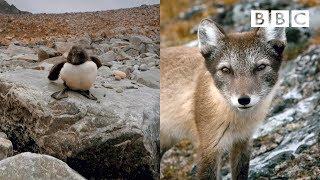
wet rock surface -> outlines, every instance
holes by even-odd
[[[32,41],[18,40],[12,40],[9,45],[0,47],[0,131],[6,133],[7,137],[6,141],[12,141],[11,154],[7,153],[3,158],[24,152],[40,153],[52,156],[61,160],[84,177],[89,179],[124,178],[128,177],[149,179],[159,177],[158,157],[157,150],[159,146],[158,132],[159,110],[159,58],[160,48],[158,39],[159,33],[158,27],[154,28],[136,26],[135,31],[126,28],[121,31],[115,31],[113,36],[100,35],[96,37],[86,34],[72,37],[58,36],[52,43],[36,44]],[[98,57],[104,65],[98,69],[97,79],[90,91],[98,100],[92,101],[75,92],[68,92],[69,98],[58,101],[50,97],[51,94],[63,88],[62,79],[51,83],[47,78],[49,71],[54,64],[65,61],[70,49],[74,44],[82,47],[92,56]],[[150,18],[153,18],[152,14],[157,6],[146,7],[126,10],[119,10],[122,14],[133,11],[143,14],[150,11]],[[0,160],[4,151],[2,146],[6,144],[1,141],[2,137],[0,135]],[[154,34],[145,34],[144,28],[152,30]],[[80,15],[90,17],[92,13],[84,13]],[[148,67],[140,69],[143,64]],[[38,18],[36,14],[31,18]],[[23,21],[23,18],[16,20]],[[46,17],[51,18],[51,14]]]

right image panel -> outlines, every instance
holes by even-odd
[[[161,0],[160,12],[161,51],[160,56],[160,150],[161,154],[160,171],[160,179],[273,179],[277,178],[292,179],[317,179],[320,175],[320,105],[320,2],[311,0],[285,1],[276,0],[272,1],[228,0],[211,1],[207,0]]]

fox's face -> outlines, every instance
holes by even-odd
[[[264,29],[256,29],[250,32],[226,35],[223,30],[212,21],[210,20],[203,20],[200,24],[198,33],[200,50],[206,61],[206,66],[213,78],[214,83],[226,100],[234,107],[239,110],[252,109],[265,99],[275,85],[278,79],[278,73],[282,59],[282,55],[286,42],[284,28]]]

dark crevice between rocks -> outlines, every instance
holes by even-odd
[[[150,157],[149,152],[146,151],[143,145],[143,139],[141,135],[129,133],[122,136],[105,142],[101,141],[93,143],[91,147],[87,148],[67,159],[66,161],[69,166],[88,179],[112,179],[116,178],[133,179],[153,179],[153,174],[150,169],[149,164],[150,158],[141,158],[144,157]]]
[[[36,143],[28,134],[27,130],[22,126],[16,126],[15,128],[5,132],[7,135],[9,139],[12,142],[14,151],[15,152],[14,155],[24,152],[27,152],[40,153],[40,149],[38,145]]]

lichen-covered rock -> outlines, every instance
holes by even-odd
[[[67,164],[60,160],[50,156],[46,155],[37,154],[26,152],[27,153],[22,153],[4,160],[0,161],[0,179],[38,179],[36,180],[45,179],[54,179],[61,180],[65,179],[74,180],[86,180],[75,171],[70,168]]]

